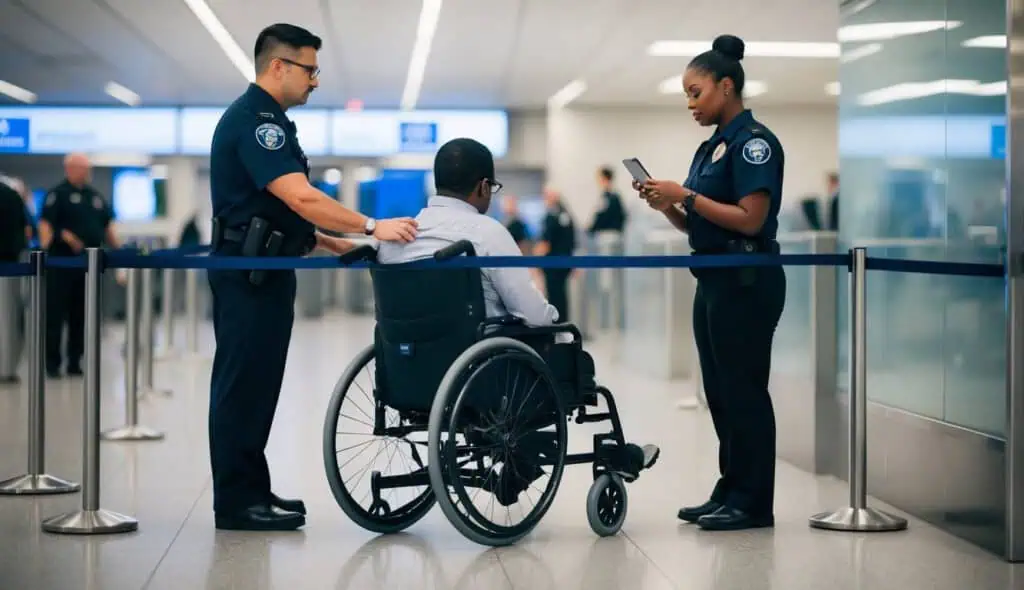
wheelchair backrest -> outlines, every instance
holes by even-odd
[[[476,341],[479,327],[486,316],[480,270],[473,268],[405,268],[401,265],[379,265],[371,269],[375,301],[375,348],[377,360],[377,398],[390,407],[403,411],[429,411],[435,394],[445,373],[459,355]]]

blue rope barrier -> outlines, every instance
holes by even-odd
[[[400,268],[497,268],[501,267],[542,268],[711,268],[755,266],[825,266],[850,267],[850,254],[736,254],[711,256],[689,255],[632,256],[558,256],[542,257],[528,256],[458,257],[445,261],[425,260],[402,264]],[[202,256],[209,252],[209,245],[185,248],[173,248],[146,252],[135,249],[108,251],[105,256],[105,268],[236,270],[297,270],[355,268],[366,268],[373,265],[364,261],[344,264],[336,257],[285,257],[259,258],[235,256]],[[872,270],[954,276],[1005,277],[1005,266],[996,264],[910,260],[867,257],[867,269]],[[51,256],[46,259],[48,267],[66,269],[86,269],[85,256],[64,257]],[[0,264],[0,276],[29,276],[33,273],[29,264]]]

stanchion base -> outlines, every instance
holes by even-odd
[[[164,439],[164,434],[144,426],[136,425],[134,426],[127,426],[102,433],[100,435],[103,440],[112,441],[152,441]]]
[[[63,480],[59,478],[45,474],[37,475],[26,474],[0,482],[0,495],[37,495],[70,493],[80,491],[80,484]]]
[[[906,529],[908,524],[906,519],[870,508],[859,509],[848,507],[829,513],[823,513],[812,516],[808,524],[813,528],[843,531],[870,532],[880,532],[897,531]]]
[[[84,510],[60,515],[46,519],[42,523],[42,530],[49,533],[70,534],[103,534],[122,533],[136,531],[138,527],[138,521],[131,517],[102,509],[97,510]]]
[[[682,398],[676,401],[675,407],[678,409],[687,410],[691,410],[699,408],[699,401],[695,398]]]

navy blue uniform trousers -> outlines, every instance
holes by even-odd
[[[213,320],[216,339],[216,351],[212,367],[209,415],[209,438],[214,491],[214,511],[229,512],[269,500],[271,489],[270,475],[264,452],[268,440],[280,393],[294,318],[296,279],[294,271],[267,271],[263,283],[256,287],[249,282],[249,271],[231,270],[210,271],[208,275],[213,297]]]
[[[711,496],[712,500],[757,516],[773,515],[776,442],[776,428],[773,406],[768,388],[771,369],[771,351],[775,331],[785,304],[786,280],[782,266],[767,266],[741,269],[723,268],[692,269],[698,280],[693,311],[693,325],[706,399],[719,442],[719,463],[721,476]]]

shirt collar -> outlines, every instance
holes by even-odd
[[[467,202],[458,198],[439,195],[436,195],[429,198],[428,203],[428,207],[446,207],[459,208],[474,212],[479,213],[475,207]]]
[[[720,138],[724,140],[730,140],[741,129],[749,125],[753,120],[753,116],[750,109],[746,109],[738,114],[726,125],[717,129],[713,137]]]
[[[250,83],[244,95],[245,102],[257,113],[267,113],[273,115],[275,120],[280,118],[280,122],[285,123],[288,121],[280,104],[268,92],[258,85],[254,83]]]

